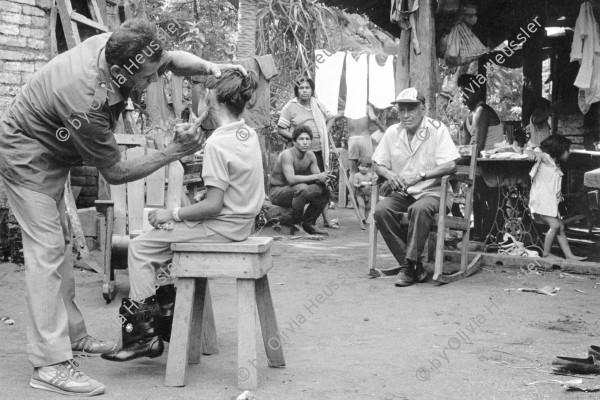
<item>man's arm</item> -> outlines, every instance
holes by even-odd
[[[289,130],[289,129],[278,126],[278,132],[280,136],[288,141],[292,141],[292,134]]]
[[[200,202],[184,207],[179,208],[178,213],[177,213],[180,220],[194,221],[201,220],[220,214],[219,213],[223,207],[224,191],[218,187],[208,186],[206,198]],[[152,226],[158,228],[158,224],[163,224],[175,219],[173,218],[173,209],[157,209],[149,211],[148,220]]]
[[[286,179],[289,185],[295,185],[301,183],[313,183],[317,181],[325,182],[327,176],[324,172],[320,173],[316,162],[316,158],[313,153],[307,155],[312,157],[310,169],[311,168],[312,175],[296,175],[293,163],[293,155],[289,152],[285,152],[282,156],[282,169]],[[316,167],[316,174],[313,168],[313,162]]]
[[[475,140],[477,145],[477,155],[485,148],[485,146],[488,130],[490,119],[489,111],[484,108],[480,106],[475,112],[473,124],[474,122],[476,129],[476,136]]]
[[[375,163],[375,172],[381,177],[389,181],[391,186],[393,190],[402,190],[404,186],[399,176],[395,174],[388,168],[382,165]]]
[[[433,179],[447,175],[453,174],[457,171],[456,164],[455,160],[440,164],[433,169],[425,171],[425,176],[423,179],[420,174],[410,174],[402,176],[401,179],[402,185],[407,188],[425,180]]]
[[[368,104],[367,109],[367,114],[369,119],[384,133],[386,129],[381,123],[377,117],[375,113],[372,105]]]
[[[164,166],[187,155],[192,154],[199,150],[202,146],[202,139],[205,133],[199,127],[208,114],[205,112],[201,117],[197,119],[191,124],[183,124],[176,128],[174,139],[165,150],[131,160],[122,160],[112,165],[98,168],[100,172],[109,184],[116,185],[138,180],[147,176]]]
[[[216,64],[202,59],[190,53],[183,51],[167,51],[163,57],[163,64],[166,68],[166,69],[171,71],[176,75],[182,76],[203,75],[207,75],[211,74],[219,77],[221,74],[220,70],[231,69],[239,70],[244,75],[248,75],[246,70],[242,65],[228,64]]]

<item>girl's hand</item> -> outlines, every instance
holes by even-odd
[[[150,223],[153,227],[161,229],[163,224],[167,223],[173,220],[172,214],[172,210],[159,209],[155,209],[150,211],[148,215],[148,219]]]

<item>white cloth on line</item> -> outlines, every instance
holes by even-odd
[[[340,85],[344,61],[346,54],[342,52],[333,53],[322,50],[315,50],[315,59],[323,62],[317,61],[315,71],[315,97],[329,110],[337,115]]]
[[[368,67],[366,54],[361,54],[357,62],[350,53],[346,58],[346,83],[347,89],[345,113],[344,114],[346,118],[357,119],[367,116],[366,107],[367,109],[367,93],[368,85],[367,81],[368,75]]]
[[[383,109],[391,106],[391,102],[395,100],[395,85],[393,65],[394,56],[388,56],[383,67],[377,64],[376,55],[372,54],[369,58],[369,70],[368,74],[369,78],[368,83],[368,96],[369,102],[377,108]]]
[[[585,95],[585,103],[589,105],[600,100],[600,29],[594,17],[593,10],[590,2],[585,2],[581,5],[579,15],[576,22],[571,52],[570,55],[571,62],[579,60],[580,68],[574,84],[576,86],[583,90]]]

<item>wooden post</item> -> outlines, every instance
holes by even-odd
[[[340,156],[338,160],[339,163],[344,163],[344,168],[339,168],[338,193],[338,207],[345,208],[347,203],[347,193],[346,182],[348,178],[344,170],[347,170],[346,166],[348,161],[347,154],[347,149],[340,149]]]
[[[402,30],[400,40],[400,49],[397,57],[396,68],[396,79],[395,94],[396,96],[403,90],[410,87],[410,30]]]
[[[416,88],[425,98],[429,117],[435,118],[436,110],[436,96],[435,98],[437,83],[437,60],[435,44],[435,13],[434,0],[421,0],[419,5],[417,23],[417,36],[420,46],[421,52],[419,56],[413,53],[410,56],[410,82],[411,86]]]
[[[534,101],[542,95],[542,64],[543,60],[542,47],[544,39],[545,25],[545,20],[541,17],[539,17],[542,26],[523,44],[523,57],[524,61],[523,68],[523,75],[524,79],[523,83],[522,106],[522,121],[528,123],[533,112],[533,107]],[[528,16],[525,21],[530,22],[535,16]]]

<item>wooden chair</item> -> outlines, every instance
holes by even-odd
[[[233,278],[237,280],[238,326],[238,366],[237,371],[238,385],[239,389],[257,389],[256,313],[258,314],[261,327],[264,347],[270,367],[284,367],[285,361],[267,276],[273,265],[270,249],[273,239],[269,237],[251,237],[244,241],[225,243],[174,243],[171,247],[174,252],[173,270],[178,280],[178,291],[176,300],[171,341],[169,350],[165,380],[165,386],[185,386],[188,363],[200,363],[200,335],[205,330],[203,314],[207,312],[205,292],[208,278]],[[212,313],[212,308],[207,310]]]
[[[472,211],[473,197],[477,159],[476,145],[472,145],[470,149],[471,158],[469,167],[459,166],[456,174],[442,177],[441,186],[440,210],[447,210],[447,189],[451,181],[457,181],[464,184],[464,189],[466,196],[464,211],[464,218],[451,216],[444,212],[440,212],[434,216],[437,223],[432,225],[431,230],[437,233],[435,252],[435,260],[434,281],[441,283],[447,283],[462,279],[472,274],[478,267],[482,256],[478,254],[469,264],[468,259],[470,231],[470,216]],[[460,271],[450,275],[443,275],[444,249],[445,228],[463,231]],[[369,239],[369,250],[367,268],[368,273],[375,269],[376,263],[377,241],[377,228],[374,221],[370,224]],[[379,198],[379,185],[372,187],[371,202],[371,210],[374,210]],[[406,225],[409,223],[407,213],[403,213],[401,223]]]
[[[127,251],[130,239],[152,228],[147,224],[144,208],[171,208],[180,206],[183,181],[183,168],[179,162],[173,162],[168,167],[163,167],[146,178],[120,185],[110,185],[110,200],[96,200],[97,211],[105,216],[101,221],[100,236],[104,270],[103,296],[108,303],[115,297],[115,269],[127,269]],[[158,151],[145,147],[133,147],[122,153],[123,159],[134,159]],[[168,187],[164,191],[168,177]]]

